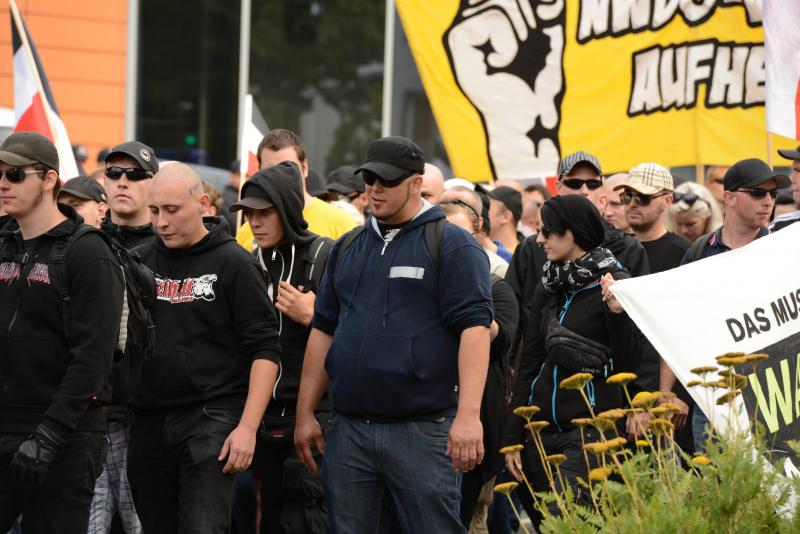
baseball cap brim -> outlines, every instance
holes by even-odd
[[[262,210],[274,207],[274,204],[265,198],[257,197],[246,197],[229,206],[229,211],[233,213],[243,209],[247,209]]]
[[[644,195],[652,195],[657,194],[661,192],[671,192],[673,191],[662,188],[640,184],[636,184],[632,183],[630,184],[622,184],[617,186],[613,188],[613,191],[624,189],[629,189],[637,192]]]
[[[28,165],[39,163],[35,160],[30,159],[7,151],[0,151],[0,161],[1,161],[9,165],[19,166]]]
[[[791,160],[800,160],[800,147],[797,149],[780,149],[777,151],[780,156],[786,159]]]
[[[354,171],[354,175],[364,170],[370,171],[376,174],[383,179],[387,181],[396,181],[405,179],[414,174],[414,171],[410,171],[385,162],[372,161],[364,163]]]
[[[334,192],[338,193],[345,194],[356,192],[356,190],[351,187],[344,184],[338,183],[328,183],[325,189],[329,192]]]
[[[738,186],[738,188],[750,188],[757,187],[770,180],[771,179],[775,179],[778,190],[791,186],[791,181],[788,176],[778,173],[764,177],[756,177]]]
[[[83,200],[97,200],[87,193],[73,189],[67,188],[62,188],[58,194],[59,197],[64,194],[68,194]]]

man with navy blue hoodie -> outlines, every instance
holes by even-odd
[[[357,170],[365,180],[372,216],[353,238],[341,237],[333,251],[316,301],[311,333],[306,351],[297,406],[295,441],[298,454],[309,469],[317,470],[310,448],[324,449],[322,473],[332,532],[361,533],[377,531],[384,494],[389,493],[405,532],[464,532],[459,518],[461,473],[475,468],[484,458],[480,406],[488,365],[492,309],[488,259],[473,237],[454,225],[442,225],[438,243],[425,239],[444,217],[444,211],[420,198],[425,155],[417,145],[401,136],[374,140],[368,148],[366,161]],[[334,415],[324,440],[313,410],[328,387]]]
[[[275,383],[280,355],[276,319],[258,263],[253,256],[237,245],[220,217],[204,222],[201,215],[210,203],[197,173],[185,164],[174,163],[161,169],[154,178],[147,201],[158,240],[140,249],[143,263],[156,274],[157,302],[153,316],[156,327],[156,351],[143,365],[140,390],[134,401],[134,420],[130,433],[128,473],[135,504],[144,532],[151,534],[197,533],[218,534],[229,533],[234,489],[234,474],[249,468],[254,453],[257,431]]]
[[[309,521],[327,522],[319,478],[305,472],[295,455],[292,441],[297,398],[304,353],[309,334],[315,298],[333,242],[309,231],[303,215],[304,197],[300,168],[293,162],[286,161],[255,173],[242,187],[241,200],[230,205],[230,212],[243,210],[258,245],[255,254],[267,279],[268,293],[278,312],[278,327],[282,352],[278,380],[272,392],[272,399],[265,414],[256,462],[261,475],[261,533],[268,534],[310,531]],[[317,412],[328,412],[330,408],[319,406]],[[319,413],[320,418],[327,421],[327,413]]]

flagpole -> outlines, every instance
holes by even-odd
[[[242,151],[243,135],[243,130],[245,122],[245,99],[248,92],[249,78],[250,34],[251,26],[251,0],[241,0],[240,17],[239,63],[238,98],[237,154],[241,155]]]
[[[35,61],[33,57],[25,26],[22,22],[18,7],[15,0],[9,0],[9,5],[14,23],[17,27],[24,52],[28,57],[29,63],[35,67],[31,69],[34,76],[38,92],[44,97],[44,90]],[[45,117],[52,137],[55,141],[57,137],[55,130],[51,121],[49,113],[45,113]],[[42,97],[43,105],[49,110],[49,103]],[[20,118],[15,116],[15,122]]]
[[[139,0],[128,0],[127,43],[126,47],[127,51],[125,93],[125,115],[124,136],[125,140],[132,140],[136,138],[137,100],[138,74],[138,40],[140,16],[139,15]]]
[[[392,115],[393,82],[395,29],[395,9],[394,0],[386,0],[385,15],[384,69],[383,74],[383,93],[381,131],[383,137],[390,136],[392,131]]]
[[[767,154],[766,161],[771,169],[773,165],[773,156],[772,143],[771,134],[767,129],[766,136],[766,146]]]

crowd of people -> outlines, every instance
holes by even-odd
[[[606,177],[596,156],[580,150],[560,160],[554,195],[543,185],[501,179],[490,185],[445,176],[409,138],[384,137],[369,143],[363,163],[335,168],[324,181],[311,167],[302,139],[291,130],[269,131],[257,148],[260,170],[239,186],[234,163],[231,182],[220,192],[183,162],[159,162],[153,149],[139,141],[127,141],[103,153],[101,171],[61,182],[57,150],[47,138],[32,132],[13,132],[0,148],[0,532],[49,533],[236,533],[511,532],[518,526],[505,501],[493,498],[497,481],[526,478],[539,492],[551,489],[538,456],[513,449],[527,440],[523,419],[508,415],[519,406],[538,405],[544,453],[567,455],[560,472],[579,499],[587,498],[578,480],[587,476],[581,432],[572,421],[591,416],[579,392],[559,389],[559,381],[579,371],[592,373],[586,394],[595,411],[624,407],[620,391],[604,382],[610,370],[636,373],[633,391],[663,391],[682,411],[671,416],[678,444],[688,452],[704,447],[708,420],[616,300],[611,289],[617,280],[660,272],[738,248],[800,219],[800,150],[779,151],[792,165],[791,179],[756,158],[709,168],[704,183],[676,183],[668,169],[650,161]],[[647,425],[647,412],[619,420],[619,432],[633,441]],[[535,527],[542,519],[528,492],[516,495]],[[791,207],[779,211],[778,192],[791,186]]]

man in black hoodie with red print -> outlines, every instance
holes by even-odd
[[[296,164],[286,161],[256,173],[243,186],[240,200],[231,206],[232,213],[243,209],[258,246],[255,253],[267,278],[268,292],[277,310],[282,355],[279,375],[264,420],[264,430],[259,445],[258,461],[262,483],[262,509],[261,532],[272,534],[310,530],[304,516],[311,512],[322,521],[327,521],[323,510],[321,481],[302,467],[294,452],[293,433],[300,378],[318,284],[324,272],[333,241],[310,232],[303,216],[304,199],[300,170]],[[326,422],[329,409],[326,404],[318,408],[318,417]]]
[[[174,163],[161,169],[152,182],[148,202],[152,222],[160,238],[140,250],[144,263],[155,272],[158,298],[154,316],[156,327],[156,350],[151,360],[143,365],[140,391],[134,402],[134,420],[130,435],[128,473],[136,507],[145,533],[225,533],[229,531],[234,488],[234,474],[250,467],[254,451],[257,431],[275,383],[280,352],[276,320],[256,258],[237,246],[219,217],[205,226],[201,215],[209,200],[196,173],[187,165]]]
[[[0,532],[6,532],[21,513],[23,531],[35,534],[86,534],[95,480],[102,467],[110,375],[122,310],[123,282],[113,252],[95,231],[72,237],[84,224],[73,208],[55,202],[60,188],[57,151],[48,139],[35,132],[15,132],[0,147],[0,204],[14,219],[0,229]]]

